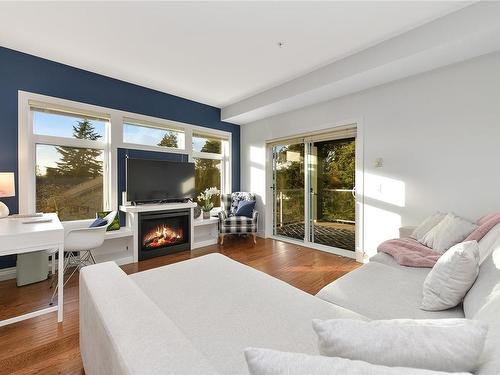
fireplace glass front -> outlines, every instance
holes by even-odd
[[[140,214],[139,221],[139,260],[141,260],[176,252],[190,249],[190,210],[184,210],[180,211],[167,211],[146,213]]]

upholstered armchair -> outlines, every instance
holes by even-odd
[[[224,236],[227,234],[252,234],[254,243],[256,243],[256,235],[258,228],[258,213],[255,209],[253,212],[252,217],[242,216],[237,216],[236,212],[240,201],[255,201],[255,194],[247,192],[233,192],[235,193],[221,195],[221,210],[219,213],[219,230],[220,244],[222,245],[224,241]]]

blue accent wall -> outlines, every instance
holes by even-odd
[[[231,132],[232,136],[232,190],[238,192],[240,185],[240,129],[238,125],[220,121],[220,109],[218,108],[115,79],[9,49],[0,46],[0,171],[14,171],[18,179],[18,90],[26,91],[75,101],[161,118]],[[1,199],[13,213],[18,213],[18,193],[16,197]],[[12,256],[8,259],[0,258],[0,268],[13,265]]]

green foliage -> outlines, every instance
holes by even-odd
[[[317,221],[355,220],[355,201],[351,192],[335,191],[335,189],[352,189],[355,184],[355,142],[353,138],[343,140],[319,142],[314,144],[317,163],[311,184],[315,189],[316,206],[315,211]],[[293,223],[304,221],[304,144],[295,144],[276,147],[276,189],[278,202],[276,222]]]
[[[195,160],[195,191],[196,197],[206,189],[212,187],[216,187],[219,191],[221,188],[221,172],[220,170],[221,164],[220,160],[197,158]],[[214,139],[207,139],[201,150],[202,152],[213,153],[221,153],[221,141]],[[220,207],[220,197],[214,195],[211,199],[211,203],[216,207]]]
[[[167,147],[178,148],[178,138],[176,133],[174,132],[167,132],[163,137],[161,141],[158,144],[158,146]]]
[[[213,153],[220,154],[221,152],[221,141],[216,139],[207,139],[201,150],[201,152]]]
[[[47,168],[47,174],[54,174],[67,176],[90,177],[96,177],[102,175],[102,162],[98,160],[99,156],[101,155],[102,151],[94,149],[81,148],[60,146],[55,148],[61,154],[60,161],[56,163],[58,168]],[[97,140],[102,137],[95,132],[94,128],[88,119],[83,119],[85,120],[78,121],[76,126],[73,126],[73,136],[78,139]]]

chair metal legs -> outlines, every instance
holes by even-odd
[[[78,256],[74,256],[74,252],[70,252],[70,251],[65,254],[65,261],[64,263],[63,278],[69,268],[74,267],[74,268],[70,275],[64,283],[62,287],[66,286],[66,285],[76,272],[80,270],[82,267],[93,264],[96,264],[96,261],[93,255],[91,250],[86,251],[81,251]],[[51,288],[55,282],[56,286],[49,303],[51,306],[56,295],[57,295],[58,289],[57,277],[53,277],[51,284]]]

